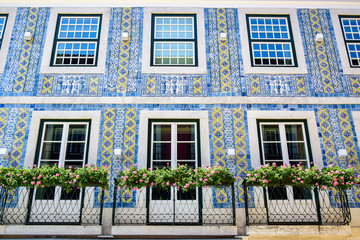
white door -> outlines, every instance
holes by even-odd
[[[275,164],[278,166],[285,164],[295,165],[300,164],[303,166],[310,166],[310,161],[308,148],[306,139],[305,124],[304,122],[260,122],[259,124],[262,155],[263,163],[272,165]],[[269,222],[275,222],[279,223],[284,222],[314,222],[318,221],[315,200],[314,192],[308,189],[287,186],[286,188],[278,187],[269,187],[266,192]]]
[[[185,165],[190,168],[196,168],[198,165],[199,152],[198,141],[198,126],[196,122],[168,122],[150,121],[151,132],[150,155],[149,167],[153,169],[159,168],[176,167],[180,164]],[[199,202],[198,189],[189,190],[186,192],[177,190],[176,186],[170,186],[167,188],[152,188],[150,191],[149,216],[149,223],[199,223]]]
[[[61,167],[70,168],[83,167],[86,161],[88,144],[90,122],[86,121],[82,122],[75,122],[43,121],[40,132],[37,155],[37,164],[40,166],[46,165],[53,166],[56,164]],[[35,189],[33,195],[32,199],[30,216],[27,222],[45,222],[49,223],[68,222],[80,222],[81,201],[82,195],[81,190],[75,188],[68,193],[62,190],[61,187],[55,186],[54,187],[40,188]]]

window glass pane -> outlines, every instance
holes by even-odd
[[[250,35],[252,39],[290,39],[289,34],[288,21],[286,17],[249,17],[250,21],[249,20],[250,26]]]
[[[178,143],[177,146],[177,159],[180,160],[194,160],[195,158],[195,143]]]
[[[171,141],[171,125],[154,125],[154,141]]]
[[[180,190],[176,192],[177,196],[177,200],[196,200],[196,189],[189,189],[186,191],[185,191],[181,189]]]
[[[58,160],[60,155],[60,151],[61,143],[51,143],[53,142],[47,143],[46,142],[44,143],[43,144],[41,156],[41,159],[54,160]]]
[[[98,35],[99,26],[100,20],[99,22],[100,17],[96,16],[97,17],[90,17],[66,16],[62,16],[61,19],[58,34],[58,38],[73,39],[97,39]],[[90,26],[90,21],[92,21],[91,25]]]
[[[264,153],[265,161],[268,160],[281,160],[283,159],[282,154],[281,143],[265,143],[263,144],[264,148]]]
[[[80,189],[75,189],[77,188],[73,189],[69,192],[68,193],[64,191],[61,191],[61,195],[60,200],[79,200],[80,198]]]
[[[163,43],[156,42],[154,45],[155,49],[154,50],[154,64],[159,65],[194,65],[194,44],[193,42],[179,43],[174,42],[170,43],[162,42]],[[186,58],[187,61],[185,61],[185,56]],[[170,62],[170,58],[171,56],[171,60]]]
[[[155,32],[154,36],[157,38],[161,38],[180,39],[193,39],[194,37],[194,25],[193,17],[184,17],[173,17],[167,16],[163,17],[158,16],[156,17],[155,18],[155,26],[154,30]]]
[[[67,168],[71,167],[72,168],[79,168],[83,167],[84,163],[83,161],[65,161],[64,167]]]
[[[0,16],[0,44],[3,37],[3,33],[5,28],[6,16]]]
[[[263,142],[264,141],[280,141],[279,125],[262,125]]]
[[[84,159],[85,143],[67,143],[66,155],[66,159],[69,160],[80,160]]]
[[[284,187],[268,187],[268,196],[269,200],[285,200],[287,199],[287,195],[286,188]]]
[[[346,40],[350,40],[359,39],[360,27],[360,18],[342,18],[341,20],[343,28],[345,34],[345,38]]]
[[[154,169],[159,168],[159,169],[171,167],[171,162],[169,161],[153,161],[152,169]]]
[[[305,143],[287,143],[288,148],[289,160],[296,160],[307,159],[306,156]]]
[[[152,187],[151,190],[151,199],[154,200],[170,200],[171,198],[171,188],[169,187],[164,188],[162,187]]]
[[[95,63],[96,52],[95,50],[97,45],[96,41],[95,43],[90,42],[72,43],[67,43],[57,41],[57,47],[55,52],[56,58],[54,62],[54,66],[59,64],[64,65],[94,65]],[[64,52],[64,48],[65,46],[65,50]]]
[[[285,128],[287,141],[303,141],[304,139],[302,128],[302,125],[285,125]]]
[[[309,188],[297,187],[293,187],[293,192],[295,201],[296,200],[308,200],[312,199],[312,190]]]
[[[177,165],[177,166],[180,165],[186,165],[188,169],[189,168],[195,169],[196,167],[196,162],[194,161],[188,161],[178,160]]]
[[[171,143],[154,143],[153,146],[153,160],[171,160]]]
[[[360,66],[360,43],[348,43],[347,46],[350,59],[351,65],[354,66]]]
[[[69,128],[68,137],[68,141],[85,141],[86,135],[86,129],[87,125],[70,125]]]
[[[177,140],[180,141],[194,141],[195,139],[195,126],[193,125],[178,125],[177,128]]]
[[[49,124],[47,125],[46,126],[44,140],[45,141],[61,141],[62,137],[63,125],[52,125]]]
[[[262,43],[254,42],[252,44],[252,48],[254,61],[254,65],[269,65],[288,66],[292,66],[294,65],[293,56],[290,43],[268,43],[260,42]]]

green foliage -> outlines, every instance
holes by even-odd
[[[32,169],[27,169],[0,167],[0,186],[10,189],[14,189],[20,187],[32,187],[42,188],[52,186],[61,186],[65,191],[69,191],[74,188],[80,187],[81,188],[88,186],[100,186],[108,189],[109,181],[107,175],[108,173],[106,169],[97,167],[92,165],[79,168],[66,168],[54,166],[51,167],[47,165],[40,167],[35,167]]]
[[[254,169],[248,172],[246,179],[248,185],[259,185],[264,187],[269,186],[292,185],[314,188],[318,186],[324,189],[327,187],[335,187],[341,189],[349,189],[355,184],[359,184],[359,180],[356,180],[354,176],[354,170],[352,167],[345,169],[343,169],[338,166],[325,167],[320,170],[318,167],[314,166],[310,168],[298,164],[297,166],[271,166],[267,164],[255,170]]]
[[[179,165],[175,168],[164,168],[152,170],[143,168],[138,170],[136,165],[119,172],[116,181],[117,185],[122,188],[128,188],[137,189],[149,186],[163,187],[170,186],[175,186],[179,189],[185,190],[197,187],[216,186],[216,187],[229,185],[233,183],[235,179],[232,173],[226,168],[221,166],[205,167],[200,167],[196,169],[188,168],[187,165]]]

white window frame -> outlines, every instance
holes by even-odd
[[[46,159],[42,159],[42,155],[44,144],[46,141],[44,139],[46,131],[46,127],[49,125],[63,125],[62,134],[62,139],[59,141],[61,145],[60,146],[60,153],[59,158],[57,161],[52,159],[48,161],[53,162],[57,162],[58,166],[65,166],[66,155],[67,149],[67,143],[72,142],[74,141],[68,141],[69,126],[72,125],[87,125],[86,130],[85,141],[84,139],[85,144],[83,156],[83,160],[67,160],[67,162],[83,162],[82,166],[84,166],[87,162],[89,134],[89,129],[91,126],[91,122],[85,121],[84,122],[80,121],[74,121],[70,119],[69,120],[63,121],[54,121],[44,120],[43,123],[43,130],[37,144],[39,145],[40,143],[40,146],[38,154],[36,161],[38,162],[38,166],[42,166],[41,162],[43,161],[47,161]]]
[[[347,48],[344,38],[342,29],[342,25],[339,18],[339,15],[350,15],[359,16],[360,19],[360,14],[359,9],[330,9],[330,13],[331,19],[333,25],[334,33],[336,40],[338,44],[337,45],[339,54],[338,54],[340,58],[343,71],[344,74],[360,74],[360,67],[351,67],[349,60]]]
[[[91,120],[91,126],[89,138],[89,146],[87,163],[91,165],[91,164],[96,165],[98,157],[97,158],[98,150],[99,137],[100,129],[101,111],[35,111],[32,113],[32,117],[29,134],[24,164],[24,167],[33,168],[34,162],[36,155],[36,150],[38,142],[39,132],[42,118],[48,120],[55,119],[60,119],[69,122],[72,120]]]
[[[306,120],[308,128],[308,133],[317,133],[315,134],[309,134],[309,139],[312,157],[314,164],[321,168],[323,167],[322,156],[320,141],[318,134],[317,135],[318,131],[315,114],[313,111],[265,111],[251,110],[247,112],[248,125],[249,133],[249,139],[251,162],[251,166],[254,168],[260,167],[261,163],[258,134],[257,120],[263,120],[270,119],[275,121],[278,120],[294,120],[292,119],[300,120],[298,119]]]
[[[179,74],[206,74],[207,70],[205,35],[204,8],[185,8],[181,7],[177,8],[162,8],[160,7],[156,8],[148,7],[144,8],[143,40],[142,63],[142,73]],[[178,66],[150,66],[151,50],[151,32],[152,28],[151,23],[153,13],[154,14],[185,14],[196,14],[197,38],[197,56],[198,66],[188,65],[182,66],[176,67]]]
[[[194,162],[195,164],[195,168],[199,167],[198,166],[198,146],[197,125],[195,121],[193,122],[184,122],[180,120],[179,121],[169,122],[163,122],[161,121],[157,122],[152,122],[151,127],[151,133],[152,133],[150,145],[151,150],[150,153],[150,168],[154,170],[153,163],[154,162],[169,162],[170,160],[170,167],[175,168],[173,167],[177,167],[177,164],[181,164],[181,162]],[[177,143],[181,142],[179,143],[186,142],[194,142],[195,144],[195,159],[193,160],[178,160],[177,157]],[[153,143],[155,143],[157,142],[161,143],[166,142],[171,144],[171,159],[169,160],[154,160],[153,157],[154,150]],[[194,125],[195,140],[193,141],[178,141],[177,138],[177,126],[180,125]],[[155,141],[153,140],[154,132],[154,125],[170,125],[171,127],[171,140],[169,141]]]
[[[209,130],[209,126],[208,111],[156,111],[142,110],[139,114],[139,133],[138,164],[139,168],[147,167],[148,151],[147,153],[148,145],[148,125],[149,119],[175,119],[181,121],[181,119],[198,119],[200,128],[201,129],[199,138],[200,140],[200,149],[201,157],[200,161],[202,165],[210,166],[210,153]]]
[[[73,74],[88,73],[105,73],[106,65],[106,60],[108,40],[108,36],[110,20],[110,8],[51,8],[45,43],[43,53],[41,64],[40,73],[44,74],[49,73],[69,73]],[[100,37],[97,55],[97,66],[76,66],[66,65],[60,66],[58,65],[50,66],[52,53],[53,52],[54,42],[58,17],[59,14],[70,14],[81,15],[102,14]]]
[[[262,130],[262,126],[267,125],[275,125],[279,126],[280,141],[282,154],[282,165],[286,164],[287,165],[291,164],[289,157],[289,155],[287,143],[289,142],[286,138],[285,125],[301,125],[302,127],[302,131],[304,140],[301,142],[304,142],[305,146],[306,155],[306,159],[300,160],[291,160],[305,163],[306,162],[309,167],[311,166],[310,161],[309,151],[309,147],[307,143],[307,136],[304,122],[298,121],[300,122],[275,121],[277,120],[271,121],[262,121],[260,120],[258,127],[260,138],[259,140],[261,145],[262,151],[261,150],[263,164],[267,164],[265,157],[264,143]],[[281,162],[278,160],[268,160],[268,162]]]
[[[241,48],[243,61],[244,71],[245,74],[307,74],[308,72],[305,57],[301,33],[296,9],[281,9],[267,8],[266,10],[262,9],[256,9],[254,8],[250,9],[242,8],[238,8],[239,22],[239,26],[241,43]],[[250,55],[248,27],[247,24],[246,15],[261,15],[261,14],[265,15],[289,16],[291,24],[291,32],[293,33],[294,53],[297,59],[297,67],[293,66],[252,66],[251,62],[252,62]]]
[[[11,38],[14,26],[16,16],[17,12],[17,8],[6,8],[0,7],[0,14],[8,14],[7,19],[4,34],[3,32],[2,43],[0,49],[0,73],[4,73],[7,57],[10,45]]]

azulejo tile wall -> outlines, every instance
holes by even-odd
[[[251,56],[242,56],[241,46],[239,31],[238,10],[233,8],[204,8],[207,73],[202,75],[182,74],[145,74],[141,73],[142,61],[142,32],[144,25],[143,18],[143,7],[111,8],[110,29],[108,35],[106,66],[105,72],[101,74],[40,74],[40,64],[43,54],[52,54],[43,51],[46,32],[49,28],[56,28],[48,25],[50,8],[32,8],[19,8],[17,14],[8,56],[4,74],[0,76],[2,80],[0,95],[5,96],[153,96],[288,96],[360,96],[359,75],[343,75],[338,53],[336,38],[328,10],[324,9],[298,9],[298,15],[309,74],[305,75],[287,74],[272,75],[266,74],[244,74],[242,63],[243,59]],[[32,41],[24,41],[24,31],[30,31],[35,35]],[[129,32],[131,41],[121,41],[122,32]],[[318,42],[314,40],[317,33],[323,33],[325,42]],[[228,34],[228,40],[219,42],[219,34],[224,32]]]
[[[356,174],[360,176],[359,156],[359,144],[355,131],[351,111],[360,111],[360,105],[266,105],[262,104],[256,105],[241,105],[237,104],[225,105],[218,105],[208,104],[200,106],[195,104],[191,105],[184,104],[180,105],[153,105],[149,104],[139,105],[53,105],[49,104],[13,105],[0,105],[0,146],[10,149],[11,157],[7,159],[0,159],[1,165],[19,167],[23,164],[27,145],[32,144],[36,148],[36,143],[29,143],[27,139],[32,113],[36,111],[101,111],[100,137],[98,151],[98,166],[109,166],[110,179],[114,178],[119,170],[137,163],[139,128],[139,110],[180,110],[187,111],[192,110],[207,111],[209,118],[211,162],[226,166],[241,180],[236,183],[236,199],[238,207],[243,207],[244,197],[242,186],[242,180],[246,175],[245,171],[251,168],[248,124],[246,115],[248,110],[258,110],[291,111],[310,111],[315,113],[323,156],[323,165],[336,164],[343,166],[352,165],[356,170]],[[355,188],[348,191],[351,207],[360,207],[360,189]],[[120,195],[124,202],[132,203],[133,198],[133,192],[124,190]],[[339,161],[335,153],[340,149],[347,149],[348,155],[347,160]],[[125,156],[120,159],[114,159],[113,148],[122,148]],[[219,204],[227,197],[227,192],[216,192],[214,197]],[[235,159],[227,159],[224,152],[229,148],[234,148],[236,152]],[[113,200],[112,191],[105,192],[104,200],[109,208]]]

